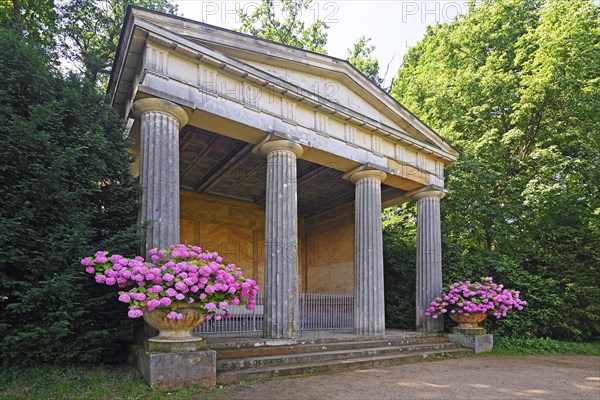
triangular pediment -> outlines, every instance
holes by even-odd
[[[347,61],[273,42],[179,17],[139,8],[131,7],[128,13],[119,47],[119,51],[109,87],[109,92],[114,105],[119,102],[119,93],[127,92],[127,85],[117,84],[127,71],[127,57],[124,53],[125,41],[135,42],[134,29],[141,29],[162,40],[165,46],[187,51],[191,57],[196,57],[198,63],[209,62],[217,65],[224,70],[234,71],[238,75],[257,82],[264,86],[272,86],[296,101],[307,103],[337,118],[355,123],[372,132],[378,132],[386,136],[396,136],[414,148],[437,154],[440,159],[449,162],[457,158],[457,152],[436,133],[353,67]],[[189,50],[197,51],[200,56],[194,56]]]

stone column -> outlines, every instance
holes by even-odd
[[[354,295],[354,333],[358,335],[381,335],[385,333],[385,313],[383,267],[383,250],[381,213],[382,209],[381,196],[381,182],[387,177],[384,172],[376,170],[360,170],[349,175],[349,179],[356,184],[355,195],[355,235],[354,278],[355,284]]]
[[[297,179],[297,171],[296,160],[304,151],[300,145],[287,140],[276,139],[264,143],[260,148],[260,152],[267,155],[266,208],[265,239],[264,298],[264,316],[263,335],[267,338],[296,338],[299,334],[298,251]]]
[[[143,255],[151,248],[157,247],[161,248],[171,244],[179,243],[180,232],[179,195],[179,130],[188,122],[188,117],[185,111],[178,105],[166,100],[155,98],[146,98],[136,101],[133,105],[133,111],[136,116],[141,119],[141,162],[140,173],[142,188],[141,213],[141,221],[151,223],[143,232]]]
[[[431,301],[439,294],[442,287],[441,246],[441,232],[440,201],[445,195],[445,191],[433,189],[426,189],[415,193],[410,197],[417,201],[417,226],[416,297],[416,330],[431,331],[443,331],[443,318],[433,319],[424,315]]]

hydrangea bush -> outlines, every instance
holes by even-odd
[[[520,311],[528,303],[521,299],[519,291],[505,289],[503,285],[494,283],[492,277],[486,277],[477,282],[465,281],[456,282],[442,289],[439,296],[430,303],[430,307],[426,310],[425,315],[435,319],[446,313],[455,313],[462,314],[466,316],[472,313],[480,313],[491,314],[498,319],[506,316],[509,310],[515,308]]]
[[[195,303],[200,305],[208,320],[213,319],[218,320],[232,317],[227,311],[229,305],[242,305],[251,310],[255,307],[258,284],[253,280],[243,277],[241,269],[232,264],[225,264],[217,253],[203,251],[200,247],[181,244],[176,244],[160,250],[155,248],[149,251],[151,263],[139,256],[129,259],[117,254],[109,256],[107,252],[99,251],[94,256],[82,259],[81,264],[85,266],[86,272],[95,275],[95,282],[130,290],[119,291],[119,301],[129,304],[129,318],[137,318],[143,316],[144,311],[163,309],[169,319],[183,319],[183,314],[177,310],[180,305]]]

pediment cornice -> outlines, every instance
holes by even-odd
[[[140,60],[145,42],[149,41],[167,48],[171,51],[218,69],[223,73],[234,76],[258,87],[273,91],[281,96],[344,121],[441,159],[447,163],[455,160],[458,153],[430,128],[394,100],[386,93],[368,80],[345,61],[268,41],[201,23],[137,8],[131,8],[127,16],[109,86],[110,101],[123,113],[127,112],[125,103],[120,104],[116,94],[125,92],[134,85],[136,69],[134,64]],[[368,101],[396,116],[400,121],[399,125],[404,131],[397,129],[272,74],[248,63],[243,59],[266,60],[272,64],[297,64],[304,69],[328,78],[334,78],[350,86]],[[424,136],[425,141],[414,136]]]

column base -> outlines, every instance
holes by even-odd
[[[490,352],[493,348],[493,335],[489,334],[486,334],[486,330],[482,328],[476,329],[470,329],[456,328],[456,327],[452,329],[452,333],[447,335],[449,341],[456,343],[462,346],[474,349],[475,353]]]

